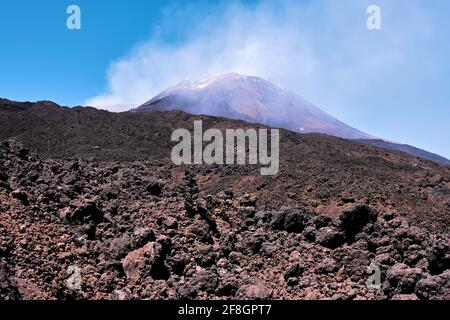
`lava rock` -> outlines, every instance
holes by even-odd
[[[325,227],[331,224],[332,220],[330,217],[322,215],[318,215],[311,220],[311,221],[315,228],[319,229],[323,227]]]
[[[414,293],[415,286],[422,276],[422,270],[418,268],[411,268],[404,264],[398,263],[388,269],[386,276],[386,280],[389,285],[388,290],[393,292],[394,294],[401,293],[405,294]]]
[[[94,201],[82,201],[73,211],[66,216],[66,219],[71,223],[89,223],[98,224],[103,221],[103,213],[99,209]]]
[[[134,251],[130,252],[124,259],[122,263],[124,271],[128,279],[133,280],[138,280],[144,277],[150,276],[152,272],[152,269],[157,261],[160,257],[162,249],[162,247],[159,243],[155,242],[150,242],[143,247]]]
[[[8,265],[5,260],[0,258],[0,300],[20,300],[21,296],[14,280],[13,281],[12,273]]]
[[[315,242],[321,245],[322,246],[332,249],[336,248],[340,246],[344,243],[344,238],[343,234],[333,227],[324,227],[317,231],[315,238]]]
[[[25,192],[21,190],[16,190],[11,193],[13,197],[19,200],[22,204],[27,206],[29,205],[28,194]]]
[[[209,226],[206,222],[201,220],[198,220],[194,222],[194,224],[189,228],[189,232],[193,234],[195,236],[201,241],[205,243],[209,244],[213,243],[213,239],[212,239]]]
[[[216,291],[218,296],[225,297],[233,297],[236,293],[239,288],[239,285],[237,280],[229,280],[219,286]]]
[[[115,301],[120,301],[129,300],[132,298],[132,294],[130,290],[127,288],[122,289],[124,290],[116,290],[108,296],[108,300]]]
[[[271,243],[266,243],[268,242],[261,244],[260,254],[267,257],[271,257],[277,250],[277,246]]]
[[[19,158],[23,160],[28,160],[28,157],[30,153],[30,150],[27,148],[24,147],[20,148],[20,149],[18,153]]]
[[[294,263],[289,266],[288,267],[285,272],[284,275],[285,280],[287,280],[290,278],[295,278],[301,276],[305,269],[304,266],[298,263]]]
[[[386,221],[390,221],[394,219],[395,217],[395,213],[391,212],[388,212],[384,213],[383,217],[385,220]]]
[[[181,276],[184,272],[186,267],[190,260],[188,256],[184,254],[178,253],[168,258],[167,262],[171,269],[174,274]]]
[[[5,181],[1,181],[0,179],[0,188],[4,189],[8,191],[12,190],[11,189],[10,185]]]
[[[191,282],[191,284],[195,287],[200,291],[204,291],[208,293],[212,293],[215,291],[219,284],[219,279],[218,275],[214,272],[204,270],[196,274]]]
[[[164,226],[168,229],[177,229],[178,227],[178,222],[175,218],[171,217],[167,217],[164,221]]]
[[[371,259],[370,253],[366,250],[355,249],[353,246],[344,246],[337,249],[333,252],[333,258],[340,263],[340,265],[344,266],[344,272],[347,276],[356,281],[359,279],[362,279],[366,277],[367,267],[370,265]]]
[[[212,246],[207,245],[209,246],[204,246],[199,249],[195,254],[195,260],[198,265],[205,268],[208,268],[215,264],[217,257],[217,253],[213,250]]]
[[[109,248],[109,252],[110,256],[114,259],[120,259],[126,256],[129,251],[131,250],[132,244],[128,236],[122,236],[122,237],[114,239],[110,242]]]
[[[236,293],[236,298],[246,300],[269,300],[272,296],[272,290],[269,285],[264,282],[257,279],[251,279],[249,284],[245,284],[238,289]]]
[[[177,298],[182,300],[189,299],[195,299],[198,295],[198,291],[197,287],[193,286],[190,284],[182,284],[176,288]]]
[[[420,280],[417,284],[416,288],[416,292],[417,296],[421,299],[428,300],[434,299],[445,300],[450,300],[450,270],[449,270],[439,275],[433,276],[429,275],[429,276],[425,278]]]
[[[2,171],[0,171],[0,181],[6,182],[8,179],[8,177],[6,173]]]
[[[160,180],[153,180],[155,181],[151,181],[147,186],[146,189],[151,195],[156,196],[160,196],[162,192],[164,185],[162,181]]]
[[[271,222],[272,229],[280,230],[284,230],[289,232],[298,233],[302,232],[305,227],[308,218],[307,214],[303,211],[295,209],[288,209],[275,214]]]
[[[435,275],[439,274],[445,270],[450,269],[450,247],[449,243],[441,242],[433,246],[429,251],[428,255],[429,267],[431,274]]]
[[[156,239],[156,237],[152,229],[144,227],[138,229],[134,231],[132,238],[133,246],[139,248],[139,247],[143,247],[145,245],[149,242],[157,240]]]
[[[377,213],[369,207],[365,205],[359,205],[352,209],[344,210],[339,217],[340,225],[341,229],[345,232],[346,236],[351,239],[367,225],[367,224],[375,222],[377,219]]]
[[[244,207],[254,207],[256,206],[257,198],[255,195],[246,194],[240,198],[239,201],[240,205]]]
[[[244,258],[245,257],[242,253],[234,251],[230,253],[228,257],[229,261],[234,264],[239,265]]]
[[[317,229],[313,226],[308,226],[303,230],[302,234],[308,241],[315,242],[317,231]]]
[[[334,259],[330,258],[326,258],[316,266],[316,273],[323,274],[336,272],[338,268],[338,264],[337,263]]]

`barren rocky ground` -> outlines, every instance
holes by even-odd
[[[170,133],[177,127],[192,128],[193,119],[202,118],[207,127],[231,128],[252,126],[243,122],[207,117],[197,117],[177,112],[138,114],[113,114],[93,109],[63,108],[48,102],[20,103],[2,100],[0,104],[0,201],[0,299],[365,299],[450,299],[449,249],[450,171],[448,167],[402,154],[327,136],[311,134],[304,135],[281,131],[281,173],[274,177],[261,177],[257,167],[247,166],[175,166],[170,163]],[[368,288],[367,266],[375,264],[381,269],[381,288]],[[80,274],[80,283],[73,275]]]

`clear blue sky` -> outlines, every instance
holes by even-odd
[[[32,1],[21,0],[17,1],[0,1],[0,39],[1,43],[0,58],[0,95],[8,98],[20,100],[30,100],[49,99],[65,105],[81,104],[88,97],[98,93],[105,87],[106,71],[111,61],[125,55],[137,42],[145,40],[167,1],[132,1],[84,0],[78,1],[52,0]],[[70,31],[66,27],[66,8],[73,3],[79,5],[82,11],[82,29]]]
[[[81,105],[87,102],[133,104],[151,97],[166,86],[187,77],[197,78],[209,72],[234,71],[262,76],[293,90],[344,122],[370,134],[414,145],[450,157],[450,0],[388,0],[246,1],[213,1],[76,0],[51,0],[31,1],[17,0],[0,2],[0,97],[17,100],[52,100],[63,105]],[[365,9],[370,4],[379,4],[382,10],[382,31],[367,31]],[[73,3],[82,9],[82,30],[71,31],[66,28],[66,8]]]

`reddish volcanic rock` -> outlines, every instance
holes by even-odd
[[[162,248],[160,244],[155,242],[150,242],[141,248],[131,252],[124,258],[122,263],[124,271],[128,279],[132,280],[138,280],[142,277],[146,277],[150,275],[153,267],[158,258],[160,257]]]

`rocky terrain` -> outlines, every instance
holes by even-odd
[[[62,108],[50,102],[22,103],[3,101],[0,105],[0,213],[0,299],[346,299],[450,299],[449,245],[450,171],[448,167],[393,151],[388,151],[329,136],[281,131],[281,173],[274,177],[262,177],[255,166],[173,166],[169,160],[171,131],[178,127],[190,128],[197,117],[178,112],[113,114],[89,108]],[[243,122],[202,116],[206,127],[232,128],[252,126]],[[380,268],[380,286],[367,286],[369,265]]]
[[[261,176],[257,166],[191,166],[202,196],[229,189],[237,193],[251,193],[258,197],[260,205],[275,211],[283,205],[294,207],[300,205],[317,212],[336,218],[342,210],[359,203],[368,205],[380,211],[392,211],[407,218],[410,222],[433,231],[449,232],[450,192],[450,167],[404,154],[334,137],[317,134],[302,134],[280,130],[280,173],[273,177]],[[14,137],[44,159],[93,158],[98,161],[112,161],[122,163],[145,160],[157,164],[170,165],[171,148],[174,144],[169,140],[174,129],[181,128],[192,129],[194,120],[203,120],[204,131],[213,127],[223,130],[227,128],[260,128],[264,127],[230,119],[202,116],[195,116],[181,112],[112,113],[91,108],[64,108],[50,102],[22,103],[0,99],[0,142]]]

